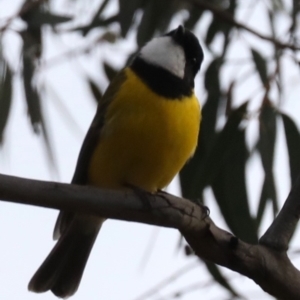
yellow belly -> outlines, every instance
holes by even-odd
[[[109,106],[107,112],[99,143],[96,148],[91,159],[89,169],[89,182],[93,185],[106,188],[123,188],[126,183],[134,185],[151,192],[164,188],[180,170],[188,159],[192,156],[196,148],[200,121],[200,109],[198,101],[195,95],[179,100],[169,100],[154,93],[128,68],[126,72],[127,78],[124,82],[122,87]]]

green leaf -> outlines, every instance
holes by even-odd
[[[26,31],[22,32],[23,44],[22,58],[23,62],[23,80],[25,95],[25,99],[27,106],[28,112],[34,133],[39,134],[41,133],[44,141],[45,146],[51,169],[57,174],[53,152],[49,138],[44,118],[42,113],[41,106],[41,102],[40,95],[36,88],[33,84],[33,80],[35,71],[35,63],[37,60],[35,46],[36,41],[32,37],[31,32]]]
[[[230,32],[234,27],[231,23],[227,22],[223,22],[221,19],[214,16],[209,27],[206,34],[206,37],[205,41],[208,47],[212,43],[216,35],[219,33],[223,34],[224,36],[223,52],[221,56],[224,57],[229,43],[230,41],[229,36]],[[236,7],[236,0],[231,0],[229,4],[229,6],[224,12],[225,14],[232,15],[233,18],[235,16],[234,15]]]
[[[259,129],[259,135],[258,148],[261,158],[263,167],[265,174],[265,178],[266,190],[267,198],[272,200],[274,213],[275,214],[277,213],[278,207],[277,197],[275,187],[273,170],[274,156],[276,137],[276,118],[277,114],[275,110],[272,106],[270,100],[264,100],[259,119],[260,124]]]
[[[172,4],[173,0],[163,0],[165,1],[157,0],[153,0],[151,1],[147,1],[144,7],[144,12],[140,23],[138,28],[137,39],[138,46],[141,47],[153,37],[155,32],[157,29],[162,30],[167,27],[173,15],[174,11],[174,7]]]
[[[273,205],[273,216],[275,217],[278,210],[278,206],[277,201],[275,201],[277,198],[276,194],[275,183],[273,174],[270,176],[265,176],[263,185],[257,213],[256,218],[257,229],[260,226],[265,209],[268,202],[268,201],[272,201]]]
[[[74,18],[67,16],[57,15],[45,12],[46,13],[41,12],[35,17],[36,26],[39,27],[46,24],[53,26],[63,23],[71,21]]]
[[[12,74],[10,69],[6,62],[5,62],[3,58],[2,57],[3,61],[0,64],[1,65],[2,63],[3,67],[3,76],[1,76],[0,87],[0,144],[4,143],[3,142],[4,131],[7,124],[8,119],[10,111],[12,98]]]
[[[271,202],[272,200],[273,208],[273,217],[275,218],[278,212],[279,208],[278,204],[276,188],[275,187],[275,183],[274,174],[271,175],[273,176],[268,176],[266,179],[268,192]]]
[[[228,13],[230,13],[233,17],[237,6],[237,1],[235,0],[230,0],[230,4],[228,10],[227,8]]]
[[[215,130],[217,118],[219,103],[221,96],[219,77],[220,70],[223,60],[216,58],[211,62],[206,71],[205,76],[205,87],[208,93],[208,96],[202,110],[202,119],[200,128],[200,132],[198,140],[198,146],[193,157],[189,161],[180,172],[180,183],[183,196],[189,199],[201,199],[202,195],[202,188],[204,187],[198,185],[198,177],[202,172],[206,158],[211,149],[211,145],[214,143],[216,134]]]
[[[42,2],[34,4],[32,0],[26,1],[25,0],[21,9],[22,12],[20,16],[22,20],[26,22],[28,26],[28,31],[31,31],[35,29],[40,29],[42,25],[47,24],[51,25],[52,26],[65,22],[72,20],[72,17],[65,16],[52,14],[48,11],[50,6],[42,5]]]
[[[45,25],[49,25],[53,26],[73,20],[72,19],[72,17],[53,14],[49,12],[44,11],[39,8],[40,9],[33,9],[28,12],[22,16],[22,18],[27,24],[30,29],[37,29],[41,28],[41,26]]]
[[[199,21],[203,14],[203,10],[196,9],[194,6],[191,6],[189,10],[189,15],[188,19],[184,22],[184,27],[190,30],[193,30],[197,23]]]
[[[212,183],[212,188],[217,202],[224,218],[231,231],[239,238],[249,243],[257,243],[257,235],[256,224],[251,216],[248,203],[248,199],[246,187],[246,176],[245,172],[248,155],[245,139],[245,131],[237,126],[230,131],[232,136],[228,148],[223,144],[223,149],[219,150],[218,155],[222,156],[222,151],[224,152],[222,161],[219,163],[217,168],[213,167],[217,173]],[[214,158],[218,160],[218,156],[215,153]],[[221,144],[218,146],[222,148]]]
[[[234,136],[239,133],[238,128],[245,115],[248,103],[246,102],[238,108],[232,112],[227,121],[222,131],[218,133],[217,137],[213,146],[210,150],[208,155],[206,158],[202,172],[200,182],[203,184],[199,184],[204,187],[203,188],[213,182],[215,177],[218,173],[220,167],[228,155],[234,150],[236,137]]]
[[[108,27],[111,23],[118,22],[119,20],[119,13],[104,19],[102,18],[102,14],[110,0],[104,0],[104,1],[100,3],[99,7],[94,15],[94,16],[90,22],[90,23],[84,26],[80,26],[73,29],[74,31],[76,30],[81,31],[83,36],[86,36],[92,29],[100,27]]]
[[[290,173],[292,185],[295,183],[296,179],[300,173],[300,134],[296,124],[295,123],[289,116],[283,113],[279,114],[281,115],[283,122],[285,133],[286,139],[289,158],[289,161]]]
[[[116,75],[118,72],[117,70],[112,67],[112,66],[105,62],[103,64],[105,73],[109,81],[113,81],[112,80]]]
[[[212,60],[205,73],[204,86],[208,93],[215,93],[219,94],[220,90],[220,81],[219,79],[220,69],[223,63],[224,62],[222,58],[218,57],[213,60]]]
[[[257,212],[256,219],[257,229],[258,229],[261,223],[262,218],[267,204],[268,199],[267,186],[266,179],[265,177],[263,185],[259,202],[258,210]]]
[[[256,69],[258,73],[262,83],[265,86],[267,84],[268,80],[267,63],[265,59],[259,52],[254,49],[251,49],[252,57],[256,67]]]
[[[142,7],[144,0],[129,0],[131,1],[125,0],[119,0],[119,20],[121,28],[121,33],[123,37],[126,37],[128,31],[132,23],[135,12]]]
[[[40,98],[36,88],[33,87],[32,82],[33,77],[34,73],[34,68],[32,60],[27,56],[23,56],[23,80],[25,92],[25,97],[27,105],[28,111],[28,112],[34,132],[37,133],[39,132],[39,126],[41,123],[42,118],[40,104]]]
[[[276,112],[269,101],[265,101],[262,107],[259,118],[259,132],[260,136],[259,137],[258,148],[260,152],[261,157],[264,170],[268,174],[272,173],[274,156],[275,145],[276,135]]]
[[[212,262],[204,261],[205,265],[206,265],[207,269],[210,273],[216,282],[217,282],[223,287],[229,291],[234,297],[240,297],[239,295],[229,283],[225,277],[224,277],[220,271],[218,266]]]
[[[103,94],[98,86],[99,85],[96,85],[94,81],[90,79],[88,79],[88,83],[95,100],[97,103],[98,104],[101,100]]]
[[[49,166],[52,172],[57,175],[58,173],[55,158],[53,151],[48,133],[48,131],[44,120],[42,117],[41,124],[41,130],[44,143],[46,151],[46,153],[48,157]]]
[[[207,151],[214,140],[214,136],[218,115],[218,111],[219,105],[222,95],[220,85],[220,80],[219,76],[222,65],[224,61],[220,58],[215,58],[210,64],[207,69],[205,73],[204,84],[208,94],[205,104],[202,111],[203,116],[201,126],[201,137],[200,135],[201,141],[206,145]]]
[[[180,174],[180,180],[183,196],[192,199],[201,199],[203,189],[208,185],[212,184],[218,174],[220,169],[226,158],[231,152],[234,146],[235,135],[239,126],[245,115],[247,107],[247,102],[246,102],[231,113],[222,131],[212,138],[213,140],[212,144],[207,148],[207,143],[202,143],[202,132],[200,132],[200,142],[194,156],[183,169]]]
[[[293,7],[292,11],[291,16],[292,23],[289,30],[294,39],[295,38],[294,35],[295,31],[298,27],[297,26],[297,17],[300,11],[300,4],[299,0],[293,0]]]
[[[232,110],[232,105],[233,99],[232,101],[233,96],[233,92],[235,85],[235,81],[232,81],[230,84],[226,94],[226,116],[230,115],[230,114]]]
[[[42,36],[41,29],[29,29],[28,27],[28,29],[21,32],[21,36],[23,40],[23,56],[31,57],[31,58],[35,59],[40,57],[41,56],[42,44]]]
[[[206,33],[206,35],[205,42],[207,46],[211,46],[210,45],[214,39],[217,34],[223,32],[222,28],[223,24],[223,23],[218,20],[220,19],[216,19],[214,16],[210,24]]]
[[[94,15],[94,16],[90,24],[91,25],[92,25],[100,19],[102,14],[105,9],[107,5],[110,0],[105,0],[101,2],[100,3],[99,7],[98,9]]]

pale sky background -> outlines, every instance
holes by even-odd
[[[37,75],[37,83],[45,88],[45,95],[43,104],[58,169],[58,178],[51,174],[42,142],[32,131],[27,117],[23,92],[18,73],[14,78],[15,85],[12,110],[5,136],[5,143],[0,152],[0,173],[43,180],[56,180],[70,183],[82,141],[92,119],[96,108],[85,79],[87,75],[98,81],[103,90],[108,83],[98,61],[103,57],[117,67],[122,66],[128,53],[135,49],[134,37],[131,33],[126,41],[116,44],[102,44],[95,47],[90,56],[78,56],[46,64]],[[104,225],[96,242],[85,271],[79,290],[71,299],[137,300],[139,296],[178,270],[188,265],[194,268],[154,296],[146,299],[156,300],[169,299],[172,293],[193,286],[193,290],[182,298],[186,300],[202,299],[207,300],[228,299],[229,295],[227,291],[212,282],[203,265],[194,257],[186,258],[182,252],[177,249],[179,234],[176,230],[160,228],[139,224],[109,220]],[[53,246],[52,233],[57,211],[43,208],[0,202],[0,299],[45,300],[55,299],[52,293],[36,294],[27,291],[27,283]],[[295,119],[299,119],[300,112],[299,97],[299,71],[286,60],[283,67],[285,82],[282,109]],[[61,35],[58,39],[48,30],[43,59],[46,62],[69,50],[85,45],[76,33]],[[275,174],[279,189],[278,196],[282,204],[289,191],[289,174],[286,164],[283,130],[280,125],[276,150]],[[263,33],[269,33],[269,27],[265,19],[266,4],[264,0],[249,14],[249,7],[254,1],[243,1],[243,8],[238,11],[238,18]],[[250,299],[274,299],[262,291],[251,280],[225,269],[221,269],[238,292]],[[235,59],[251,57],[247,45],[252,44],[266,56],[271,56],[272,50],[267,43],[263,42],[244,32],[240,37],[242,41],[230,49],[230,57]],[[251,199],[251,209],[256,209],[262,183],[261,163],[257,156],[249,164],[247,181]],[[255,74],[235,93],[236,105],[251,95],[255,99],[250,107],[254,110],[262,96],[259,79]],[[14,70],[18,70],[20,63],[19,53],[21,44],[18,34],[11,31],[4,36],[4,53]],[[99,1],[77,1],[77,8],[72,4],[61,6],[67,1],[56,1],[54,7],[58,10],[74,9],[82,22],[89,19]],[[0,25],[3,18],[13,15],[23,1],[9,1],[1,0],[0,5]],[[218,209],[208,190],[210,215],[219,226],[226,228]],[[234,65],[232,69],[221,75],[229,79],[236,73],[237,77],[252,69],[253,65],[240,66]],[[202,40],[210,15],[205,15],[194,33]],[[258,123],[254,119],[250,125],[247,134],[249,145],[253,145]],[[281,39],[289,26],[288,18],[282,14],[278,20],[278,27],[282,33]],[[196,92],[200,99],[204,92],[202,71],[196,81]],[[78,129],[68,120],[59,103],[63,103],[72,117],[76,121]],[[270,223],[272,217],[270,208],[263,222],[263,232]],[[144,254],[153,245],[153,249],[143,269],[142,265]],[[292,248],[299,248],[300,237],[298,233],[292,242]],[[182,14],[173,22],[172,28],[178,26],[186,15]],[[179,192],[176,179],[168,190],[174,193]],[[216,52],[223,39],[218,37],[213,45]],[[203,71],[212,57],[206,52]],[[87,38],[90,42],[100,34],[95,31]],[[21,21],[13,23],[13,28],[21,29],[23,25]],[[117,9],[117,0],[107,13]],[[300,267],[299,258],[294,256],[295,265]],[[286,7],[291,7],[291,1],[285,0]],[[112,31],[119,31],[118,26],[113,26]]]

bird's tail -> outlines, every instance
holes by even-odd
[[[104,220],[93,217],[85,217],[84,223],[81,217],[79,220],[75,218],[67,229],[62,234],[58,241],[48,256],[29,282],[28,289],[34,292],[41,293],[50,290],[58,297],[65,298],[74,294],[77,290],[82,277],[85,266],[94,243],[102,224]]]

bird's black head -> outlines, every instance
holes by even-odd
[[[190,31],[186,29],[180,25],[177,29],[173,30],[166,34],[166,36],[170,36],[174,41],[177,44],[183,48],[185,55],[186,62],[185,63],[184,78],[190,85],[194,86],[194,79],[198,71],[199,71],[204,57],[202,48],[196,36]]]
[[[140,51],[131,64],[131,68],[157,93],[173,99],[180,99],[184,96],[190,96],[193,92],[195,77],[200,68],[203,58],[203,52],[198,40],[193,33],[181,26],[162,36],[154,38],[147,43]]]

